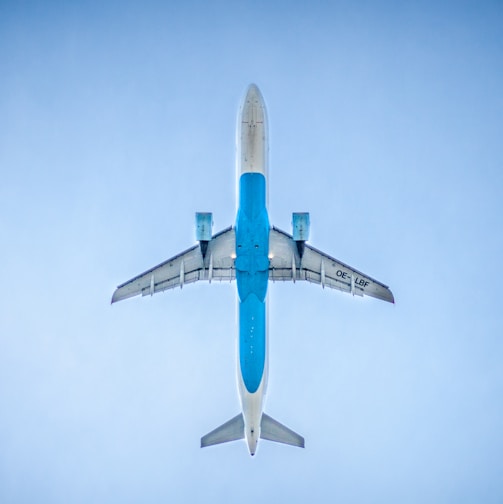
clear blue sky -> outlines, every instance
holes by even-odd
[[[501,2],[225,2],[1,2],[0,7],[0,499],[1,503],[218,502],[409,502],[498,503],[503,501],[503,320],[501,298],[503,243],[503,6]],[[391,286],[397,306],[301,284],[270,286],[270,383],[266,411],[306,437],[305,451],[262,441],[254,459],[241,442],[200,451],[199,437],[239,412],[235,380],[235,285],[195,285],[153,297],[109,305],[115,285],[194,244],[194,211],[213,211],[216,231],[235,221],[235,126],[238,103],[250,81],[258,84],[267,102],[270,122],[270,220],[289,232],[292,211],[310,211],[312,244]]]

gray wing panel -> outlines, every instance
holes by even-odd
[[[235,267],[234,263],[236,255],[235,252],[236,247],[235,242],[235,231],[233,227],[229,227],[215,235],[209,243],[204,262],[204,280],[231,281],[235,279]]]
[[[261,421],[261,428],[260,437],[267,440],[304,448],[305,444],[304,438],[295,432],[271,417],[264,413],[263,413]]]
[[[393,295],[387,286],[332,257],[306,244],[301,258],[297,248],[297,244],[290,235],[274,227],[270,231],[269,251],[271,256],[269,276],[272,281],[307,281],[357,295],[366,295],[394,303]]]
[[[112,303],[138,295],[150,295],[200,280],[225,280],[230,281],[235,278],[234,262],[235,244],[235,231],[230,227],[213,236],[209,243],[204,260],[201,251],[200,244],[196,245],[118,286],[112,297]]]
[[[244,422],[242,413],[239,414],[227,422],[212,431],[201,438],[201,448],[214,445],[242,439],[244,438]]]

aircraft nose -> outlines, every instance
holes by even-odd
[[[264,103],[262,95],[257,85],[253,83],[248,86],[245,101],[245,103],[249,105],[256,106],[258,105],[262,107],[264,106]]]
[[[268,160],[267,127],[267,116],[265,104],[261,92],[256,84],[250,84],[247,89],[246,94],[242,103],[238,117],[237,150],[237,172],[239,177],[244,173],[261,173],[267,177]]]

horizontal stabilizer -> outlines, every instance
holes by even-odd
[[[290,445],[304,448],[305,445],[304,438],[285,426],[264,413],[262,414],[260,438],[267,440]]]
[[[212,431],[201,438],[201,447],[205,447],[237,440],[244,438],[244,423],[242,414],[241,413],[230,420]]]

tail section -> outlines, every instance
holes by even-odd
[[[303,437],[266,414],[263,412],[261,421],[260,438],[271,441],[304,448],[305,444]],[[201,438],[201,448],[242,439],[245,439],[244,419],[241,413]]]
[[[230,420],[212,431],[201,438],[201,448],[213,445],[224,443],[245,438],[244,431],[244,423],[243,416],[241,413]]]
[[[271,417],[263,413],[261,423],[261,428],[260,437],[267,440],[304,448],[305,445],[304,438]]]

